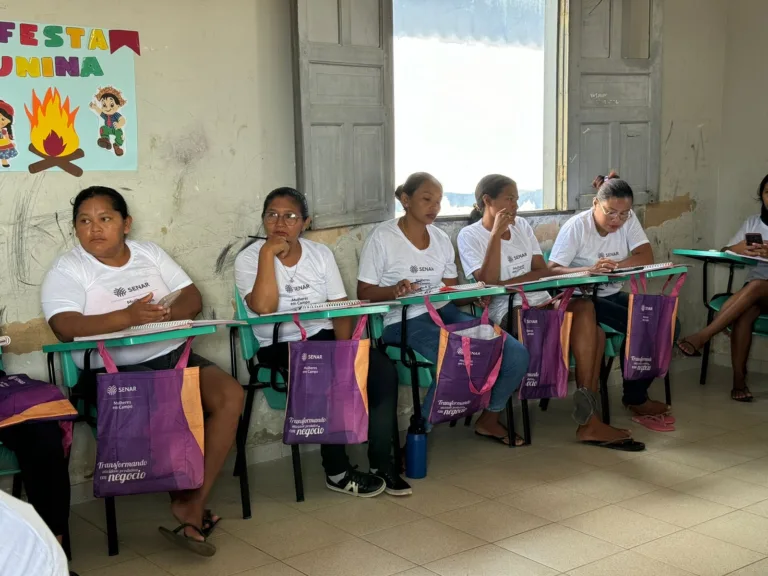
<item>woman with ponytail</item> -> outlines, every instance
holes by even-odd
[[[752,340],[753,325],[760,315],[768,312],[768,263],[761,262],[750,268],[744,287],[727,300],[713,322],[700,331],[678,341],[678,348],[687,356],[701,356],[699,351],[713,336],[731,326],[731,350],[733,373],[733,380],[731,398],[739,402],[751,402],[753,397],[746,383],[747,361]],[[753,257],[768,258],[768,246],[765,241],[768,237],[768,174],[761,181],[758,190],[758,199],[761,204],[761,212],[748,218],[723,250],[728,250],[746,256]],[[746,234],[761,234],[763,243],[747,243]]]
[[[558,274],[587,271],[599,274],[609,273],[620,267],[642,266],[652,264],[654,260],[652,249],[647,237],[633,210],[633,192],[629,184],[620,178],[614,171],[607,176],[599,176],[592,182],[596,192],[592,208],[575,215],[563,225],[554,244],[548,265],[552,272]],[[669,428],[673,420],[669,414],[671,407],[667,404],[649,399],[647,391],[654,379],[628,380],[624,379],[622,404],[637,417],[636,421],[654,430]],[[597,321],[623,334],[627,333],[629,296],[622,289],[622,283],[613,283],[599,287],[595,309]],[[623,371],[626,344],[621,351],[621,366]]]
[[[539,244],[529,223],[518,217],[518,188],[511,178],[494,173],[481,179],[476,188],[476,205],[470,219],[473,223],[460,231],[457,240],[459,253],[465,274],[488,284],[503,285],[536,280],[553,274],[547,267]],[[579,441],[597,446],[621,450],[643,450],[644,444],[629,439],[626,431],[614,428],[602,422],[599,411],[594,409],[599,403],[598,386],[600,370],[605,344],[605,334],[597,325],[594,306],[589,299],[573,298],[568,308],[573,314],[570,343],[576,363],[577,392],[574,396],[575,406],[573,416],[578,425],[576,434]],[[517,324],[515,319],[507,318],[508,296],[499,296],[492,299],[490,305],[490,318],[504,329],[512,331]],[[546,292],[535,292],[526,296],[530,306],[541,306],[549,303],[550,295]],[[522,298],[517,294],[514,303],[517,310],[522,304]]]

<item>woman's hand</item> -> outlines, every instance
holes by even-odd
[[[591,268],[590,266],[589,272],[599,274],[611,273],[618,267],[618,263],[610,259],[606,258],[600,258]]]
[[[499,237],[505,233],[509,226],[513,224],[514,220],[513,216],[505,208],[498,211],[495,217],[493,227],[491,233],[494,237]]]
[[[394,297],[397,298],[410,294],[418,290],[419,286],[416,284],[412,284],[408,279],[403,279],[396,284],[393,288]]]
[[[490,305],[491,298],[490,296],[484,296],[477,299],[475,304],[480,307],[482,308],[486,308]]]
[[[130,320],[130,326],[137,326],[155,322],[160,322],[164,320],[167,313],[170,318],[170,310],[159,305],[150,303],[154,294],[151,293],[133,302],[126,310]]]
[[[752,244],[748,246],[745,245],[744,249],[742,253],[747,256],[757,257],[762,258],[768,258],[768,245],[764,244]]]
[[[286,256],[290,250],[290,246],[286,239],[280,236],[273,236],[266,241],[263,248],[269,251],[274,256],[280,258]]]

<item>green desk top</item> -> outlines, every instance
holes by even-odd
[[[729,263],[736,263],[748,266],[753,266],[758,265],[756,261],[736,255],[714,250],[677,249],[675,249],[671,252],[675,255],[682,256],[702,261]]]
[[[553,279],[555,278],[546,278],[534,283],[528,284],[521,286],[508,286],[507,289],[510,292],[516,292],[515,288],[523,288],[523,292],[533,292],[554,289],[609,283],[610,279],[606,276],[583,276],[585,277]]]
[[[385,304],[371,304],[371,305],[338,309],[321,311],[298,313],[299,320],[311,320],[328,319],[375,314],[384,314],[390,311],[389,305]],[[255,317],[251,317],[244,320],[249,325],[265,325],[289,322],[293,322],[294,311],[283,314]],[[227,327],[238,326],[238,324],[232,324]]]
[[[217,326],[200,326],[191,328],[130,337],[117,339],[105,340],[105,346],[109,348],[113,347],[128,346],[143,344],[161,341],[185,338],[215,333]],[[63,352],[93,349],[97,347],[97,341],[78,341],[74,342],[62,343],[43,346],[43,353]]]
[[[482,289],[472,290],[456,291],[430,295],[428,297],[431,303],[458,300],[474,299],[489,296],[503,295],[507,293],[506,288],[502,286],[490,286]],[[427,296],[414,295],[414,296],[405,297],[397,300],[397,304],[404,306],[423,304]]]
[[[647,279],[670,276],[687,272],[688,268],[685,266],[673,266],[675,267],[646,272],[645,275]],[[630,274],[620,277],[609,277],[609,281],[612,283],[619,282],[625,282],[633,276],[639,276],[640,272],[634,274]]]

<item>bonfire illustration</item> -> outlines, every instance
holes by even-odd
[[[70,110],[70,101],[68,97],[63,101],[59,92],[56,88],[48,88],[42,103],[33,89],[32,96],[32,111],[25,104],[25,110],[31,125],[29,150],[42,159],[29,166],[29,172],[33,174],[56,167],[61,169],[74,176],[80,177],[84,170],[72,162],[82,158],[86,155],[79,146],[80,142],[75,127],[75,119],[80,107]]]

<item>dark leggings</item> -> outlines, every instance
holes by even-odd
[[[629,294],[622,292],[617,293],[606,297],[598,297],[595,305],[596,317],[597,321],[608,326],[625,335],[628,327],[628,316]],[[623,393],[622,404],[630,406],[643,404],[648,398],[648,390],[654,379],[623,380]],[[623,374],[626,343],[626,337],[620,351],[620,365]],[[680,332],[680,324],[678,319],[676,322],[674,339],[677,340]]]
[[[68,460],[65,456],[62,444],[62,433],[57,421],[46,421],[17,424],[0,430],[0,441],[15,453],[21,472],[21,476],[29,502],[56,536],[62,536],[67,533],[70,505],[70,482],[68,468]]]
[[[369,428],[368,455],[370,467],[374,469],[387,469],[391,464],[391,453],[395,422],[398,391],[398,382],[396,369],[388,357],[376,349],[371,348],[369,359],[368,382]],[[323,467],[327,476],[338,475],[350,469],[350,463],[344,445],[321,445],[321,451]],[[260,364],[281,367],[287,369],[289,364],[288,343],[279,343],[258,349],[257,357]],[[327,341],[336,339],[332,330],[323,330],[307,340]]]

